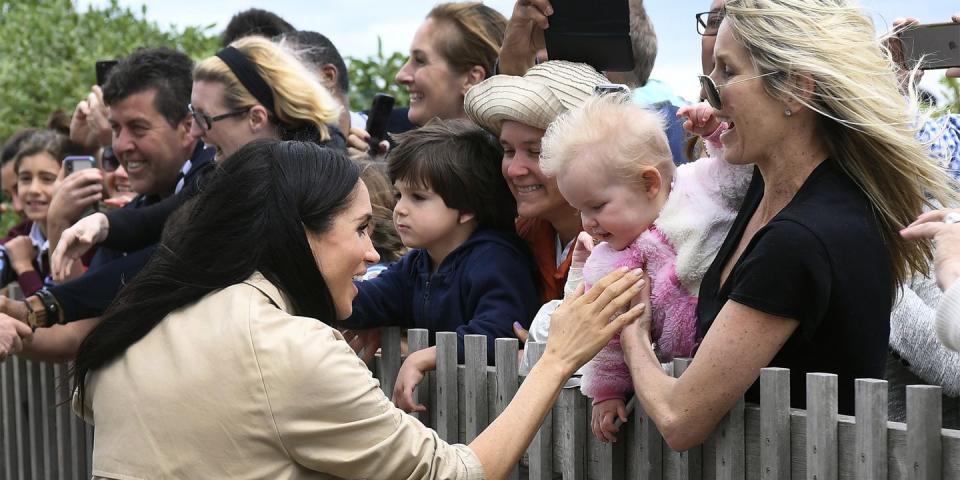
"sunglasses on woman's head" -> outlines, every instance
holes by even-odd
[[[722,103],[719,89],[728,87],[728,86],[767,76],[777,72],[769,72],[767,73],[731,82],[718,86],[711,77],[704,75],[697,75],[702,88],[705,93],[707,102],[716,110],[722,110]]]

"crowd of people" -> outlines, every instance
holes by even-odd
[[[477,2],[448,2],[432,8],[414,35],[407,61],[395,78],[410,93],[410,106],[396,109],[388,140],[371,144],[364,113],[349,111],[349,73],[333,42],[319,32],[301,31],[270,12],[254,9],[237,14],[223,33],[223,49],[199,62],[167,47],[141,46],[119,61],[102,86],[93,86],[68,119],[54,116],[48,126],[19,131],[3,145],[2,189],[22,221],[1,240],[0,283],[18,282],[26,299],[0,298],[0,362],[12,354],[39,361],[73,362],[74,410],[95,428],[93,472],[97,478],[172,477],[311,478],[318,473],[338,478],[502,478],[515,466],[561,389],[574,375],[593,402],[591,430],[603,442],[615,442],[632,394],[675,451],[700,445],[739,398],[758,402],[760,368],[774,366],[791,369],[791,406],[805,408],[806,372],[837,374],[840,413],[854,414],[854,379],[877,378],[941,385],[946,395],[960,397],[960,115],[934,115],[916,101],[917,71],[907,69],[890,51],[898,31],[917,22],[906,18],[881,36],[863,9],[847,0],[713,0],[708,11],[691,15],[690,33],[702,36],[701,102],[685,105],[651,74],[656,53],[656,32],[640,0],[629,0],[634,70],[616,73],[550,56],[543,41],[553,10],[548,0],[518,0],[509,18]],[[436,363],[435,334],[456,331],[461,361],[465,334],[486,334],[491,364],[496,337],[543,340],[548,345],[508,407],[470,445],[450,445],[405,412],[425,411],[412,394]],[[384,395],[366,365],[378,349],[380,326],[428,328],[431,347],[405,356],[392,395]],[[680,356],[694,359],[677,379],[665,374],[660,363]],[[97,167],[70,172],[71,156],[91,156]],[[903,419],[902,396],[891,395],[891,420]]]

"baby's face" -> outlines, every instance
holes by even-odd
[[[580,211],[583,229],[599,241],[607,241],[614,250],[621,250],[627,247],[644,231],[650,227],[659,214],[660,206],[657,201],[658,196],[655,191],[651,193],[643,182],[634,182],[612,171],[602,162],[595,162],[587,154],[573,160],[565,172],[557,177],[559,190],[570,204]]]

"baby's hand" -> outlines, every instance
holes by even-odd
[[[680,107],[676,114],[678,118],[686,118],[683,124],[683,128],[692,133],[701,137],[707,137],[714,133],[720,125],[720,121],[715,116],[715,110],[706,102],[701,102],[697,104]]]
[[[591,427],[594,434],[601,442],[606,443],[618,441],[614,434],[620,430],[615,424],[617,417],[623,422],[627,422],[627,416],[626,407],[623,399],[618,398],[614,398],[597,403],[593,406],[591,418]]]
[[[594,239],[585,231],[578,234],[574,248],[571,266],[575,268],[582,268],[594,247]]]

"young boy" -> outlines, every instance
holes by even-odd
[[[435,346],[435,331],[455,331],[458,336],[458,358],[463,362],[463,335],[485,334],[488,342],[488,359],[493,362],[495,337],[514,337],[512,326],[515,321],[527,327],[539,307],[534,264],[526,246],[515,233],[516,204],[499,170],[503,153],[498,141],[475,124],[461,120],[431,122],[417,130],[396,136],[398,144],[388,157],[388,174],[398,193],[393,219],[403,243],[412,250],[376,278],[359,283],[352,316],[343,323],[349,328],[367,328],[396,325],[408,328],[426,328],[431,332],[430,343]],[[412,393],[425,371],[435,369],[437,348],[432,347],[410,354],[401,367],[394,391],[394,404],[408,411],[422,411],[426,408],[412,403]]]

